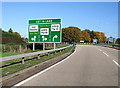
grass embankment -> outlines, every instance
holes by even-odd
[[[109,43],[100,43],[98,44],[109,45],[120,45],[120,44],[112,43],[107,44]]]
[[[30,50],[28,50],[24,52],[15,52],[17,53],[12,52],[8,52],[2,53],[2,56],[0,56],[1,57],[11,56],[15,55],[19,55],[20,54],[33,52],[41,51],[43,50],[34,50],[36,51]]]
[[[6,52],[1,54],[3,55],[0,55],[0,57],[4,57],[8,56],[19,55],[20,54],[33,52],[41,51],[43,50],[33,50],[35,51],[31,50],[28,50],[24,52],[14,52],[16,53],[12,52]],[[56,48],[61,48],[69,45],[62,45],[64,46],[59,46]],[[47,50],[52,49],[54,48],[47,48]]]
[[[35,59],[34,59],[27,61],[23,64],[21,64],[21,63],[9,66],[2,68],[1,67],[2,71],[2,76],[4,76],[2,77],[7,76],[14,73],[24,69],[35,65],[43,62],[56,57],[71,51],[74,47],[75,46],[72,46],[70,47],[65,50],[61,52],[57,52],[56,54],[50,54],[49,56],[45,56],[41,57],[40,58],[39,60]],[[16,60],[12,60],[3,62],[3,64],[5,64],[17,61],[17,60],[21,60],[19,59],[14,59]],[[34,55],[35,56],[31,56],[31,58],[36,56]],[[26,57],[25,59],[29,58],[30,57]]]

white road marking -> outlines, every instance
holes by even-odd
[[[113,61],[119,68],[120,66],[114,59]]]
[[[97,47],[94,47],[100,51],[103,51]]]
[[[72,54],[63,60],[53,65],[48,68],[47,68],[44,70],[28,78],[15,85],[12,87],[10,88],[17,88],[15,87],[20,86],[28,81],[29,81],[41,74],[49,70],[50,69],[51,69],[59,64],[63,62],[73,55],[74,54],[76,53],[76,49]]]
[[[97,50],[101,51],[103,50],[99,49]]]
[[[110,56],[104,52],[103,52],[106,56]]]

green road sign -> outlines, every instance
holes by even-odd
[[[29,20],[28,31],[29,37],[28,38],[30,39],[28,39],[30,43],[34,43],[32,42],[36,43],[40,43],[38,42],[43,43],[60,43],[61,41],[61,19],[41,19],[39,20]]]

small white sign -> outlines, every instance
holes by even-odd
[[[60,31],[60,24],[52,24],[51,27],[51,31]]]
[[[40,34],[43,35],[49,35],[49,28],[41,28],[40,30]]]
[[[32,32],[38,32],[38,25],[30,25],[29,31]]]
[[[85,42],[81,40],[80,43],[84,43]]]
[[[93,42],[96,43],[97,43],[97,39],[93,39]]]

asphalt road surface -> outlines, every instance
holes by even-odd
[[[28,80],[24,82],[22,82],[20,86],[118,86],[118,69],[119,65],[117,64],[118,62],[118,50],[113,49],[104,47],[89,45],[77,45],[74,54],[61,63],[48,70],[41,74],[34,77],[30,80]]]

